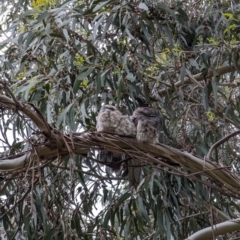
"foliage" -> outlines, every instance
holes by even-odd
[[[201,157],[206,156],[213,144],[240,127],[239,82],[239,19],[240,5],[227,1],[135,1],[90,0],[81,1],[41,0],[22,1],[2,1],[1,6],[2,19],[0,48],[1,52],[0,59],[1,84],[7,80],[9,92],[3,86],[1,94],[34,104],[49,124],[65,134],[95,130],[96,117],[101,106],[109,103],[115,105],[125,114],[131,115],[138,106],[150,106],[160,109],[166,118],[166,127],[165,132],[171,140],[171,146]],[[1,231],[6,235],[5,239],[135,239],[184,239],[201,229],[226,220],[239,217],[238,195],[225,192],[223,186],[215,179],[207,178],[204,174],[204,168],[197,174],[191,174],[194,169],[188,168],[181,169],[170,161],[165,165],[144,166],[144,177],[137,191],[129,189],[127,180],[119,173],[111,172],[109,168],[100,168],[96,161],[97,151],[89,151],[87,155],[68,154],[43,163],[36,157],[34,167],[29,166],[24,172],[20,170],[1,172]],[[31,121],[22,114],[20,106],[15,112],[1,106],[1,125],[2,157],[13,157],[17,154],[30,150],[34,152],[35,146],[43,142],[42,136]],[[235,135],[215,148],[209,159],[238,179],[240,174],[239,163],[239,136]],[[227,234],[218,239],[230,239]]]

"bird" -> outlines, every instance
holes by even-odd
[[[100,150],[97,156],[98,162],[99,160],[99,165],[102,166],[103,164],[103,163],[107,166],[114,172],[118,172],[121,167],[122,163],[121,161],[122,159],[122,154],[120,153],[108,151],[104,149]]]
[[[122,136],[135,137],[136,135],[136,129],[135,125],[132,120],[128,115],[123,115],[115,106],[109,105],[103,105],[101,108],[97,117],[97,122],[96,126],[97,132],[105,132]],[[115,152],[107,151],[103,149],[99,151],[98,157],[98,161],[103,163],[108,166],[114,171],[118,171],[121,167],[122,164],[120,163],[122,159],[123,154]]]
[[[136,133],[136,138],[138,142],[153,144],[159,143],[159,136],[164,124],[164,119],[162,113],[157,109],[149,107],[139,107],[133,112],[132,119],[136,127],[137,132]]]
[[[162,113],[157,109],[149,107],[138,107],[133,113],[132,117],[131,117],[133,122],[134,122],[136,129],[136,138],[138,142],[151,144],[155,144],[159,143],[160,131],[162,130],[164,123],[164,119]],[[131,160],[128,166],[128,175],[130,186],[132,186],[136,189],[140,182],[141,176],[141,163],[135,159],[131,159]]]
[[[96,128],[98,133],[99,132],[101,131],[116,134],[122,136],[136,137],[136,129],[135,125],[132,120],[128,115],[123,115],[115,106],[109,105],[103,105],[101,108],[97,117],[97,123]]]
[[[164,124],[164,118],[161,112],[155,108],[147,107],[140,107],[136,109],[131,117],[127,115],[123,115],[115,106],[109,105],[103,105],[101,108],[97,117],[97,123],[96,128],[98,132],[105,132],[122,136],[136,137],[137,141],[142,143],[155,144],[159,143],[159,139],[164,139],[160,136],[164,136],[162,132]],[[130,187],[137,188],[140,182],[141,176],[141,163],[134,159],[129,159],[125,166],[125,170],[124,175],[127,171]],[[99,151],[98,160],[108,166],[114,171],[118,171],[121,166],[122,154],[120,153],[107,151],[103,149]]]

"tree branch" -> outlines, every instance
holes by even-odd
[[[37,152],[39,159],[42,159],[50,161],[58,158],[67,156],[73,153],[75,154],[86,155],[89,151],[98,149],[102,147],[109,151],[124,153],[128,156],[135,159],[144,164],[152,165],[153,164],[164,164],[163,159],[179,165],[184,168],[191,170],[192,174],[201,174],[206,176],[221,183],[221,187],[225,189],[226,193],[234,197],[239,196],[240,184],[240,178],[232,173],[230,169],[224,168],[217,163],[194,156],[187,152],[182,152],[177,149],[162,144],[152,145],[140,143],[133,139],[126,137],[102,133],[88,132],[81,134],[77,134],[65,135],[56,129],[47,124],[40,112],[35,107],[28,104],[22,104],[22,108],[20,105],[20,110],[32,120],[39,128],[46,137],[46,141],[39,141],[38,144],[34,145],[34,151],[30,151],[13,157],[1,159],[0,162],[0,170],[12,170],[21,168],[30,164],[32,155]],[[0,106],[17,111],[19,107],[15,101],[3,95],[0,95]],[[219,142],[213,145],[209,152],[208,156],[210,156],[213,149],[227,139],[226,137]],[[176,170],[186,176],[185,172],[178,168]],[[229,139],[233,134],[228,136]],[[235,136],[238,132],[234,132]],[[195,177],[190,175],[187,177]],[[30,167],[36,167],[31,165]]]
[[[239,231],[240,227],[240,218],[237,219],[228,221],[227,221],[220,223],[210,227],[208,227],[197,232],[192,235],[186,239],[184,240],[194,240],[211,239],[213,236],[213,232],[215,236],[215,237],[220,235],[235,231]]]
[[[53,138],[50,146],[49,141],[45,143],[42,143],[34,147],[40,159],[49,160],[53,159],[54,160],[59,157],[69,155],[69,147],[74,154],[86,155],[91,150],[95,150],[103,147],[109,151],[124,153],[132,158],[136,159],[142,163],[150,165],[155,164],[163,164],[162,159],[178,164],[183,168],[191,170],[192,173],[199,173],[199,172],[207,177],[217,181],[222,184],[222,188],[225,189],[225,193],[235,197],[239,196],[240,184],[240,180],[238,176],[233,174],[229,169],[225,168],[214,162],[202,159],[202,158],[194,156],[187,152],[182,152],[177,149],[162,144],[154,145],[145,144],[137,142],[135,139],[102,133],[89,132],[81,134],[72,134],[73,143],[67,134],[65,137],[65,141],[68,145],[63,146],[59,148],[53,142]],[[30,162],[32,154],[29,152],[24,155],[10,159],[2,159],[0,162],[0,170],[13,170],[22,167]],[[185,172],[179,169],[183,176],[185,176]]]
[[[30,157],[31,153],[29,152],[27,153],[19,155],[21,156],[17,156],[10,158],[4,159],[4,158],[0,160],[0,169],[1,171],[12,170],[17,169],[23,167],[25,163]]]
[[[236,135],[240,134],[240,130],[237,131],[232,133],[224,137],[211,146],[211,147],[206,157],[207,160],[210,160],[211,155],[214,149],[220,145],[225,142],[232,137]]]
[[[236,70],[236,66],[238,68],[240,67],[240,63],[239,62],[237,66],[229,65],[231,66],[224,66],[219,68],[214,71],[210,69],[208,70],[207,77],[212,77],[213,75],[218,76],[224,75],[224,74],[232,72]],[[194,79],[194,81],[200,81],[204,79],[204,75],[203,77],[202,73],[198,73],[200,74],[193,75],[191,79],[190,78],[189,76],[184,78],[184,81],[179,81],[174,84],[175,87],[178,87],[187,83]],[[165,93],[167,89],[160,89],[159,92],[159,94],[163,94]]]
[[[12,99],[6,96],[2,95],[0,95],[0,105],[5,108],[10,109],[14,111],[20,110],[22,112],[32,120],[43,134],[47,136],[51,136],[51,131],[50,127],[47,123],[42,116],[39,111],[36,111],[36,107],[34,107],[31,105],[27,103],[23,103],[17,102],[16,98],[15,101]],[[35,112],[31,109],[32,107],[35,111]]]

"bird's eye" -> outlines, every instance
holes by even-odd
[[[138,119],[136,118],[132,118],[133,123],[136,125],[137,125],[138,121]]]

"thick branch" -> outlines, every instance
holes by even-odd
[[[43,134],[44,132],[44,135],[49,136],[51,135],[51,131],[49,126],[44,119],[40,113],[36,111],[36,108],[26,103],[19,103],[8,97],[3,95],[0,95],[0,105],[5,108],[10,109],[14,111],[16,111],[20,110],[22,112],[32,120],[36,125]],[[34,108],[35,110],[35,111],[33,110]]]
[[[235,231],[239,231],[240,227],[240,219],[236,219],[234,220],[223,222],[218,224],[201,230],[195,233],[186,239],[187,240],[197,240],[208,239],[212,239],[213,235],[213,232],[215,237],[224,234],[229,233]]]
[[[229,170],[221,166],[214,162],[203,159],[192,155],[187,152],[182,152],[171,147],[160,144],[156,145],[150,145],[137,142],[135,139],[113,135],[100,133],[89,132],[82,134],[73,134],[71,139],[68,135],[64,136],[66,145],[59,148],[57,148],[57,144],[52,142],[49,146],[49,142],[35,147],[35,149],[40,159],[49,160],[53,159],[54,160],[59,157],[63,157],[72,153],[86,155],[88,151],[104,147],[106,150],[125,153],[130,157],[149,165],[156,164],[163,164],[161,158],[176,163],[183,167],[191,170],[193,174],[188,176],[183,172],[181,173],[187,177],[191,177],[195,174],[201,174],[206,176],[223,184],[224,187],[232,194],[239,197],[240,183],[240,178],[232,174]],[[23,157],[12,159],[7,159],[0,161],[0,170],[15,169],[23,166],[31,160],[31,154],[25,154],[25,160]],[[7,168],[7,164],[9,164],[9,168]]]
[[[4,159],[0,160],[0,169],[1,171],[6,170],[12,170],[17,169],[23,167],[25,163],[29,158],[31,154],[30,153],[26,153],[22,155],[11,159],[12,158],[6,159]]]

